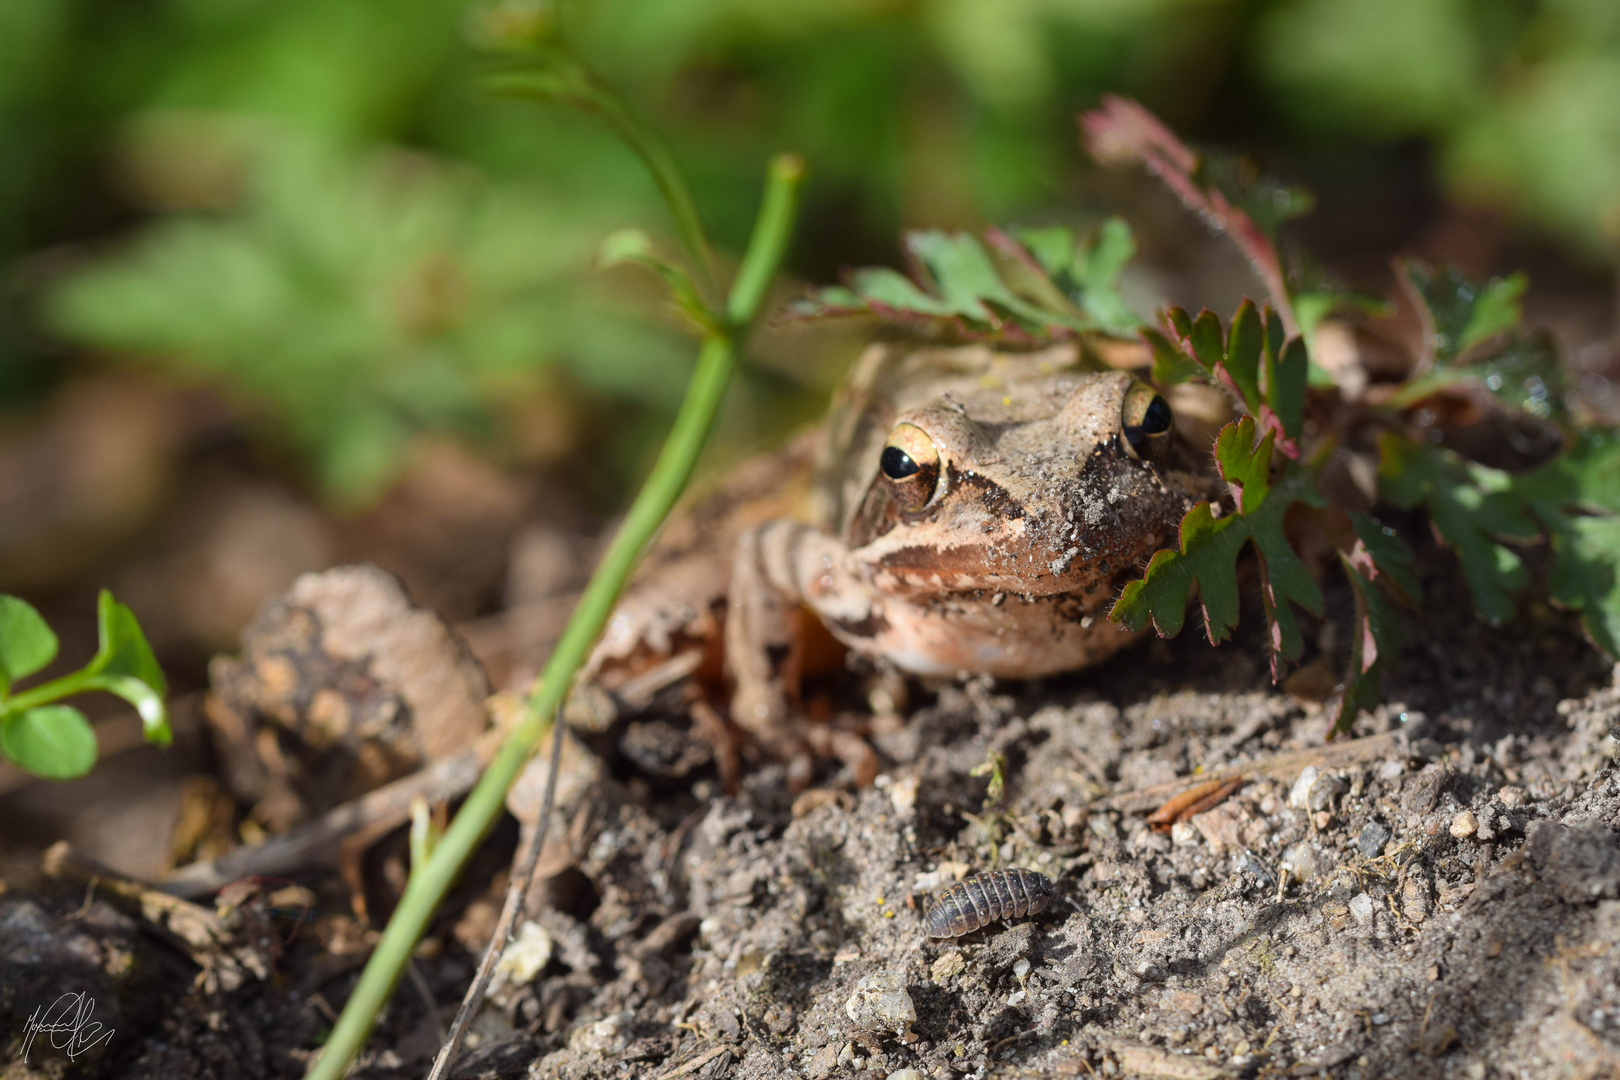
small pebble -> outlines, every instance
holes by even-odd
[[[1172,842],[1179,847],[1187,847],[1197,844],[1201,837],[1200,831],[1189,821],[1177,821],[1171,826],[1170,835]]]
[[[1356,842],[1357,848],[1364,859],[1371,859],[1380,855],[1391,836],[1391,831],[1376,821],[1370,821],[1361,829]]]
[[[1027,991],[1019,990],[1008,995],[1007,1004],[1011,1006],[1021,1005],[1027,998]]]
[[[887,1080],[923,1080],[923,1075],[921,1071],[915,1068],[903,1068],[894,1071],[889,1074]]]
[[[878,972],[862,978],[845,1005],[846,1014],[859,1026],[870,1031],[888,1031],[897,1036],[903,1035],[916,1020],[915,1006],[900,977],[890,972]]]
[[[1511,809],[1522,807],[1528,800],[1528,793],[1521,787],[1509,785],[1502,788],[1497,792],[1496,799],[1505,807]]]
[[[965,960],[960,952],[950,952],[942,955],[934,962],[931,968],[931,980],[937,985],[945,985],[950,978],[960,973],[965,967]]]
[[[908,818],[914,815],[919,787],[919,779],[915,775],[894,782],[889,792],[891,801],[897,813],[903,817]]]
[[[1478,831],[1478,821],[1473,811],[1465,810],[1457,814],[1451,822],[1449,831],[1451,835],[1459,839],[1464,839],[1474,836]]]
[[[1304,809],[1308,808],[1309,795],[1320,773],[1316,766],[1308,766],[1303,771],[1292,786],[1288,800],[1289,806],[1298,809]]]
[[[504,950],[496,966],[497,972],[505,972],[514,984],[528,984],[549,962],[554,952],[554,943],[550,934],[538,924],[532,921],[524,921],[516,937]]]
[[[1353,897],[1349,902],[1348,906],[1351,914],[1355,917],[1358,922],[1365,923],[1369,922],[1373,917],[1375,905],[1369,894],[1362,892]]]
[[[1022,979],[1027,976],[1031,966],[1028,958],[1020,958],[1014,963],[1013,970],[1015,977]]]
[[[1286,852],[1281,865],[1298,881],[1305,882],[1314,877],[1318,869],[1318,865],[1315,851],[1308,842],[1301,842]]]

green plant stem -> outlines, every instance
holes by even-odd
[[[692,260],[707,302],[712,302],[718,291],[712,248],[692,196],[676,163],[672,150],[659,134],[643,122],[617,93],[593,77],[590,81],[589,106],[597,111],[635,151],[653,177],[673,218],[682,243]]]
[[[727,322],[704,337],[694,375],[665,445],[606,554],[586,588],[512,731],[426,862],[410,879],[402,898],[307,1080],[338,1080],[364,1042],[442,898],[500,814],[507,791],[550,726],[576,672],[604,626],[640,554],[685,487],[711,429],[735,363],[739,340],[757,313],[784,254],[793,226],[804,165],[796,155],[781,155],[770,166],[763,204],[726,307]]]
[[[19,713],[72,696],[94,690],[105,689],[107,680],[97,672],[80,670],[57,678],[11,696],[0,701],[0,713]]]
[[[520,51],[521,61],[513,68],[493,74],[485,79],[486,87],[500,94],[564,103],[598,114],[624,139],[649,171],[666,204],[694,270],[704,302],[712,305],[719,295],[712,248],[694,200],[667,142],[608,84],[598,77],[565,40],[558,38],[547,40],[533,51]]]

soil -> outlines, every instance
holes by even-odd
[[[549,861],[538,922],[551,955],[528,983],[504,976],[476,1024],[457,1077],[663,1078],[1092,1076],[1589,1077],[1620,1076],[1620,687],[1567,615],[1537,608],[1503,631],[1475,621],[1448,555],[1424,555],[1428,606],[1386,688],[1387,705],[1359,720],[1351,741],[1329,743],[1323,705],[1271,685],[1250,611],[1237,640],[1213,650],[1193,633],[1132,651],[1097,670],[1031,684],[912,684],[904,715],[872,715],[855,676],[827,685],[832,708],[869,729],[886,771],[864,791],[830,766],[818,787],[795,798],[777,766],[754,762],[731,797],[681,715],[651,710],[575,747],[597,777],[565,806],[565,857]],[[353,984],[370,938],[353,916],[331,915],[292,938],[274,928],[268,979],[199,980],[198,952],[114,896],[76,885],[18,879],[0,899],[0,1028],[12,1042],[3,1077],[299,1077]],[[516,828],[505,826],[434,928],[353,1075],[371,1080],[423,1075],[492,925]],[[926,902],[961,873],[1020,866],[1053,879],[1057,895],[1044,912],[943,941],[924,936]],[[63,994],[85,993],[114,1037],[70,1060],[40,1035],[20,1060],[25,1019]],[[1160,832],[1146,818],[1179,778],[1236,773],[1247,783],[1220,804]],[[916,1019],[888,1025],[851,997],[866,976],[897,977]],[[327,873],[306,879],[341,909],[344,889]],[[1340,651],[1326,622],[1313,647],[1326,658]],[[386,880],[387,839],[366,863]],[[997,759],[1004,792],[988,795]]]

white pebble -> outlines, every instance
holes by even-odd
[[[1478,831],[1478,821],[1476,816],[1472,811],[1464,810],[1457,814],[1451,822],[1449,831],[1451,835],[1459,839],[1464,839],[1474,836]]]
[[[1015,963],[1013,968],[1014,976],[1022,980],[1028,973],[1031,966],[1029,960],[1025,958],[1020,958]]]
[[[521,926],[515,939],[508,944],[496,965],[496,971],[506,973],[513,983],[528,984],[547,965],[553,953],[554,943],[550,933],[534,921],[526,921]]]
[[[1308,841],[1302,841],[1289,850],[1282,859],[1282,864],[1297,881],[1304,882],[1311,880],[1318,872],[1318,861],[1314,850]]]
[[[906,819],[914,815],[919,788],[919,779],[915,776],[909,776],[893,783],[889,793],[892,804],[899,815]]]
[[[1289,806],[1299,809],[1307,809],[1310,792],[1320,774],[1316,766],[1308,766],[1302,772],[1291,788],[1288,802]]]
[[[900,977],[890,972],[878,972],[862,978],[845,1005],[846,1014],[860,1027],[874,1031],[890,1031],[897,1037],[905,1034],[916,1020],[915,1006]]]
[[[1348,905],[1350,912],[1359,922],[1366,923],[1372,919],[1374,912],[1374,903],[1369,894],[1363,892],[1358,894],[1350,900]]]

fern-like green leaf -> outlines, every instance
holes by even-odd
[[[1354,595],[1355,613],[1352,629],[1350,665],[1334,707],[1334,736],[1347,732],[1360,710],[1375,708],[1381,696],[1381,683],[1386,661],[1397,655],[1404,641],[1403,624],[1387,593],[1394,592],[1412,601],[1419,595],[1412,551],[1393,530],[1366,515],[1353,513],[1348,515],[1357,538],[1349,552],[1339,551],[1339,561]]]
[[[1137,331],[1140,321],[1119,296],[1118,283],[1125,264],[1135,253],[1135,243],[1123,221],[1111,218],[1089,236],[1061,227],[986,232],[983,240],[967,234],[929,230],[907,233],[903,245],[914,272],[909,276],[888,268],[865,268],[849,274],[844,285],[814,291],[788,308],[789,321],[864,314],[933,334],[1023,344],[1041,343],[1092,332],[1126,335]]]
[[[1456,552],[1479,613],[1495,625],[1513,615],[1516,595],[1528,581],[1520,556],[1500,541],[1504,540],[1527,542],[1537,538],[1541,533],[1519,496],[1506,489],[1506,474],[1465,463],[1449,450],[1414,443],[1386,433],[1380,438],[1380,490],[1389,501],[1406,509],[1423,505],[1441,539]]]
[[[1165,384],[1180,382],[1198,373],[1229,391],[1238,404],[1264,428],[1276,434],[1276,448],[1290,458],[1298,456],[1297,438],[1302,430],[1309,364],[1303,338],[1287,338],[1281,320],[1267,308],[1258,308],[1246,299],[1234,314],[1229,332],[1225,332],[1217,315],[1205,309],[1195,319],[1177,307],[1165,312],[1165,327],[1179,342],[1179,350],[1166,335],[1153,330],[1142,333],[1154,352],[1154,378]]]
[[[1447,266],[1435,269],[1418,260],[1407,259],[1400,262],[1398,268],[1404,283],[1417,302],[1424,324],[1426,358],[1439,365],[1453,363],[1472,347],[1496,335],[1516,328],[1521,320],[1519,300],[1528,283],[1523,272],[1481,283],[1473,282],[1454,267]]]
[[[1299,501],[1314,507],[1325,504],[1302,470],[1290,464],[1274,486],[1270,474],[1275,431],[1267,431],[1256,446],[1257,426],[1253,417],[1246,417],[1223,428],[1214,446],[1217,463],[1233,495],[1235,511],[1217,518],[1210,502],[1200,502],[1182,519],[1179,548],[1156,552],[1141,579],[1127,584],[1109,616],[1133,630],[1142,630],[1151,621],[1161,636],[1172,637],[1183,627],[1190,589],[1197,586],[1208,639],[1213,643],[1227,639],[1238,620],[1239,604],[1236,562],[1245,545],[1252,544],[1259,558],[1273,677],[1279,675],[1283,662],[1299,658],[1303,643],[1292,608],[1296,605],[1319,615],[1322,609],[1322,593],[1283,533],[1283,520],[1290,506]]]
[[[1352,637],[1350,667],[1334,708],[1333,736],[1347,732],[1360,711],[1374,709],[1381,697],[1381,685],[1385,662],[1399,651],[1404,639],[1401,619],[1376,579],[1380,576],[1373,558],[1359,540],[1351,554],[1340,553],[1341,564],[1354,595],[1355,611]]]
[[[1580,612],[1589,638],[1612,658],[1620,658],[1620,435],[1610,428],[1584,430],[1569,451],[1539,469],[1513,477],[1510,490],[1548,531],[1553,557],[1549,583],[1549,598],[1561,606]]]
[[[1566,420],[1567,375],[1549,334],[1519,332],[1520,298],[1528,282],[1522,273],[1478,283],[1449,266],[1435,270],[1416,260],[1404,260],[1399,266],[1400,277],[1420,316],[1424,328],[1421,374],[1402,387],[1391,403],[1398,408],[1408,408],[1427,397],[1453,387],[1478,387],[1503,407],[1547,419]],[[1491,348],[1481,355],[1476,347],[1491,342]]]

